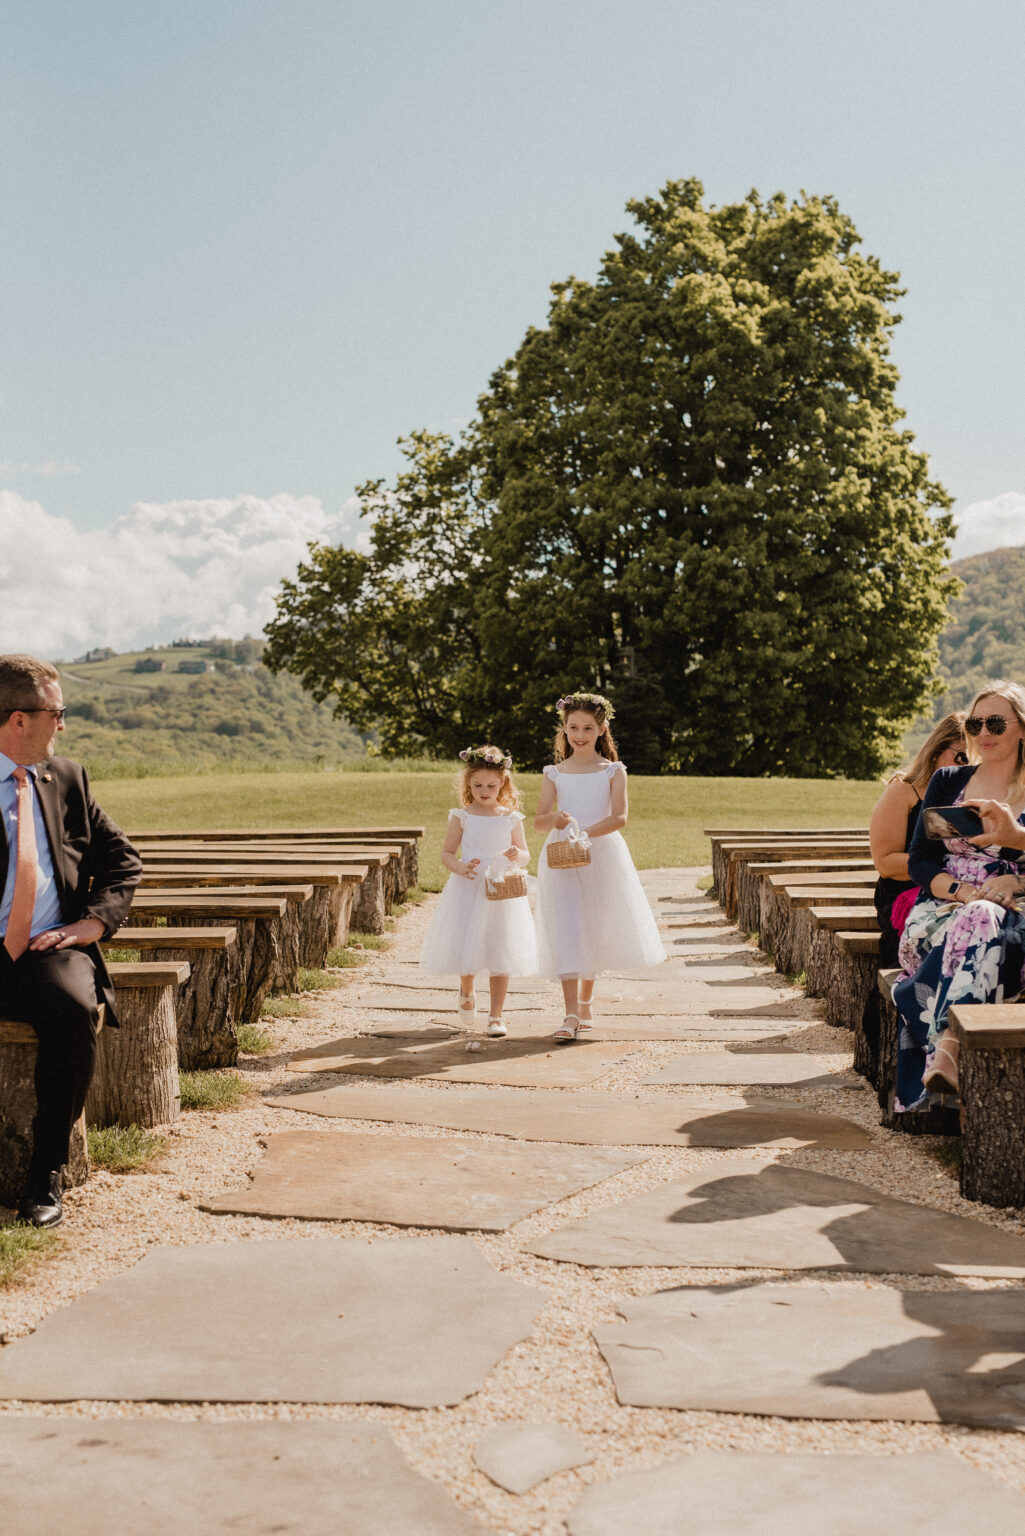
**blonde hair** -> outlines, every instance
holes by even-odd
[[[987,696],[997,696],[1009,704],[1022,729],[1023,735],[1019,742],[1016,768],[1008,787],[1018,796],[1025,795],[1025,688],[1015,682],[1003,679],[996,679],[988,682],[975,693],[966,716],[974,715],[980,701]],[[982,760],[974,738],[968,737],[967,749],[970,762],[977,765]]]
[[[457,777],[456,788],[460,805],[469,808],[473,803],[473,796],[470,784],[472,777],[478,772],[489,772],[501,776],[501,782],[497,798],[499,804],[511,810],[519,810],[522,803],[522,795],[513,782],[511,771],[503,766],[480,761],[470,761],[466,763]],[[475,757],[478,753],[493,752],[503,759],[507,756],[500,748],[486,745],[474,750]]]
[[[587,699],[577,696],[565,713],[566,718],[571,713],[583,712],[592,716],[600,728],[605,727],[595,742],[596,751],[611,762],[619,761],[618,751],[608,723],[608,719],[605,708],[595,700]],[[557,764],[572,756],[573,749],[569,741],[566,729],[566,719],[563,717],[554,740],[554,759]]]
[[[921,798],[935,769],[937,759],[948,749],[967,750],[963,725],[967,716],[965,711],[955,711],[946,715],[934,728],[911,763],[892,776],[910,785]]]

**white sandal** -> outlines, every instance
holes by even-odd
[[[580,1018],[575,1031],[575,1038],[586,1037],[594,1033],[594,1025],[593,1018],[584,1019]],[[578,1006],[591,1008],[591,1002],[582,1003]]]
[[[507,1034],[507,1028],[501,1015],[495,1016],[493,1015],[489,1017],[486,1032],[489,1037],[496,1038],[505,1037]]]
[[[564,1018],[562,1025],[555,1032],[553,1036],[554,1041],[565,1042],[572,1041],[575,1037],[580,1022],[578,1016],[574,1014],[567,1014]]]
[[[476,1016],[476,1001],[475,990],[467,994],[459,993],[457,1009],[460,1020],[464,1023],[472,1026],[475,1022]]]

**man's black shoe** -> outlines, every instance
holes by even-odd
[[[60,1224],[63,1215],[62,1196],[62,1169],[58,1168],[30,1178],[18,1212],[20,1219],[40,1228],[53,1228]]]

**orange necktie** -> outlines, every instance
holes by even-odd
[[[24,767],[17,766],[13,775],[16,782],[17,842],[16,869],[12,903],[3,945],[13,961],[19,958],[29,946],[36,893],[37,865],[37,849],[34,820],[31,783]]]

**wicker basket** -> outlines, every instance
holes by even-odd
[[[497,901],[526,896],[528,891],[526,875],[521,871],[507,876],[501,881],[493,884],[486,879],[486,899],[490,901]]]
[[[550,868],[574,868],[588,865],[591,861],[589,841],[581,841],[579,826],[575,819],[571,819],[570,826],[571,836],[546,843],[547,860]]]

